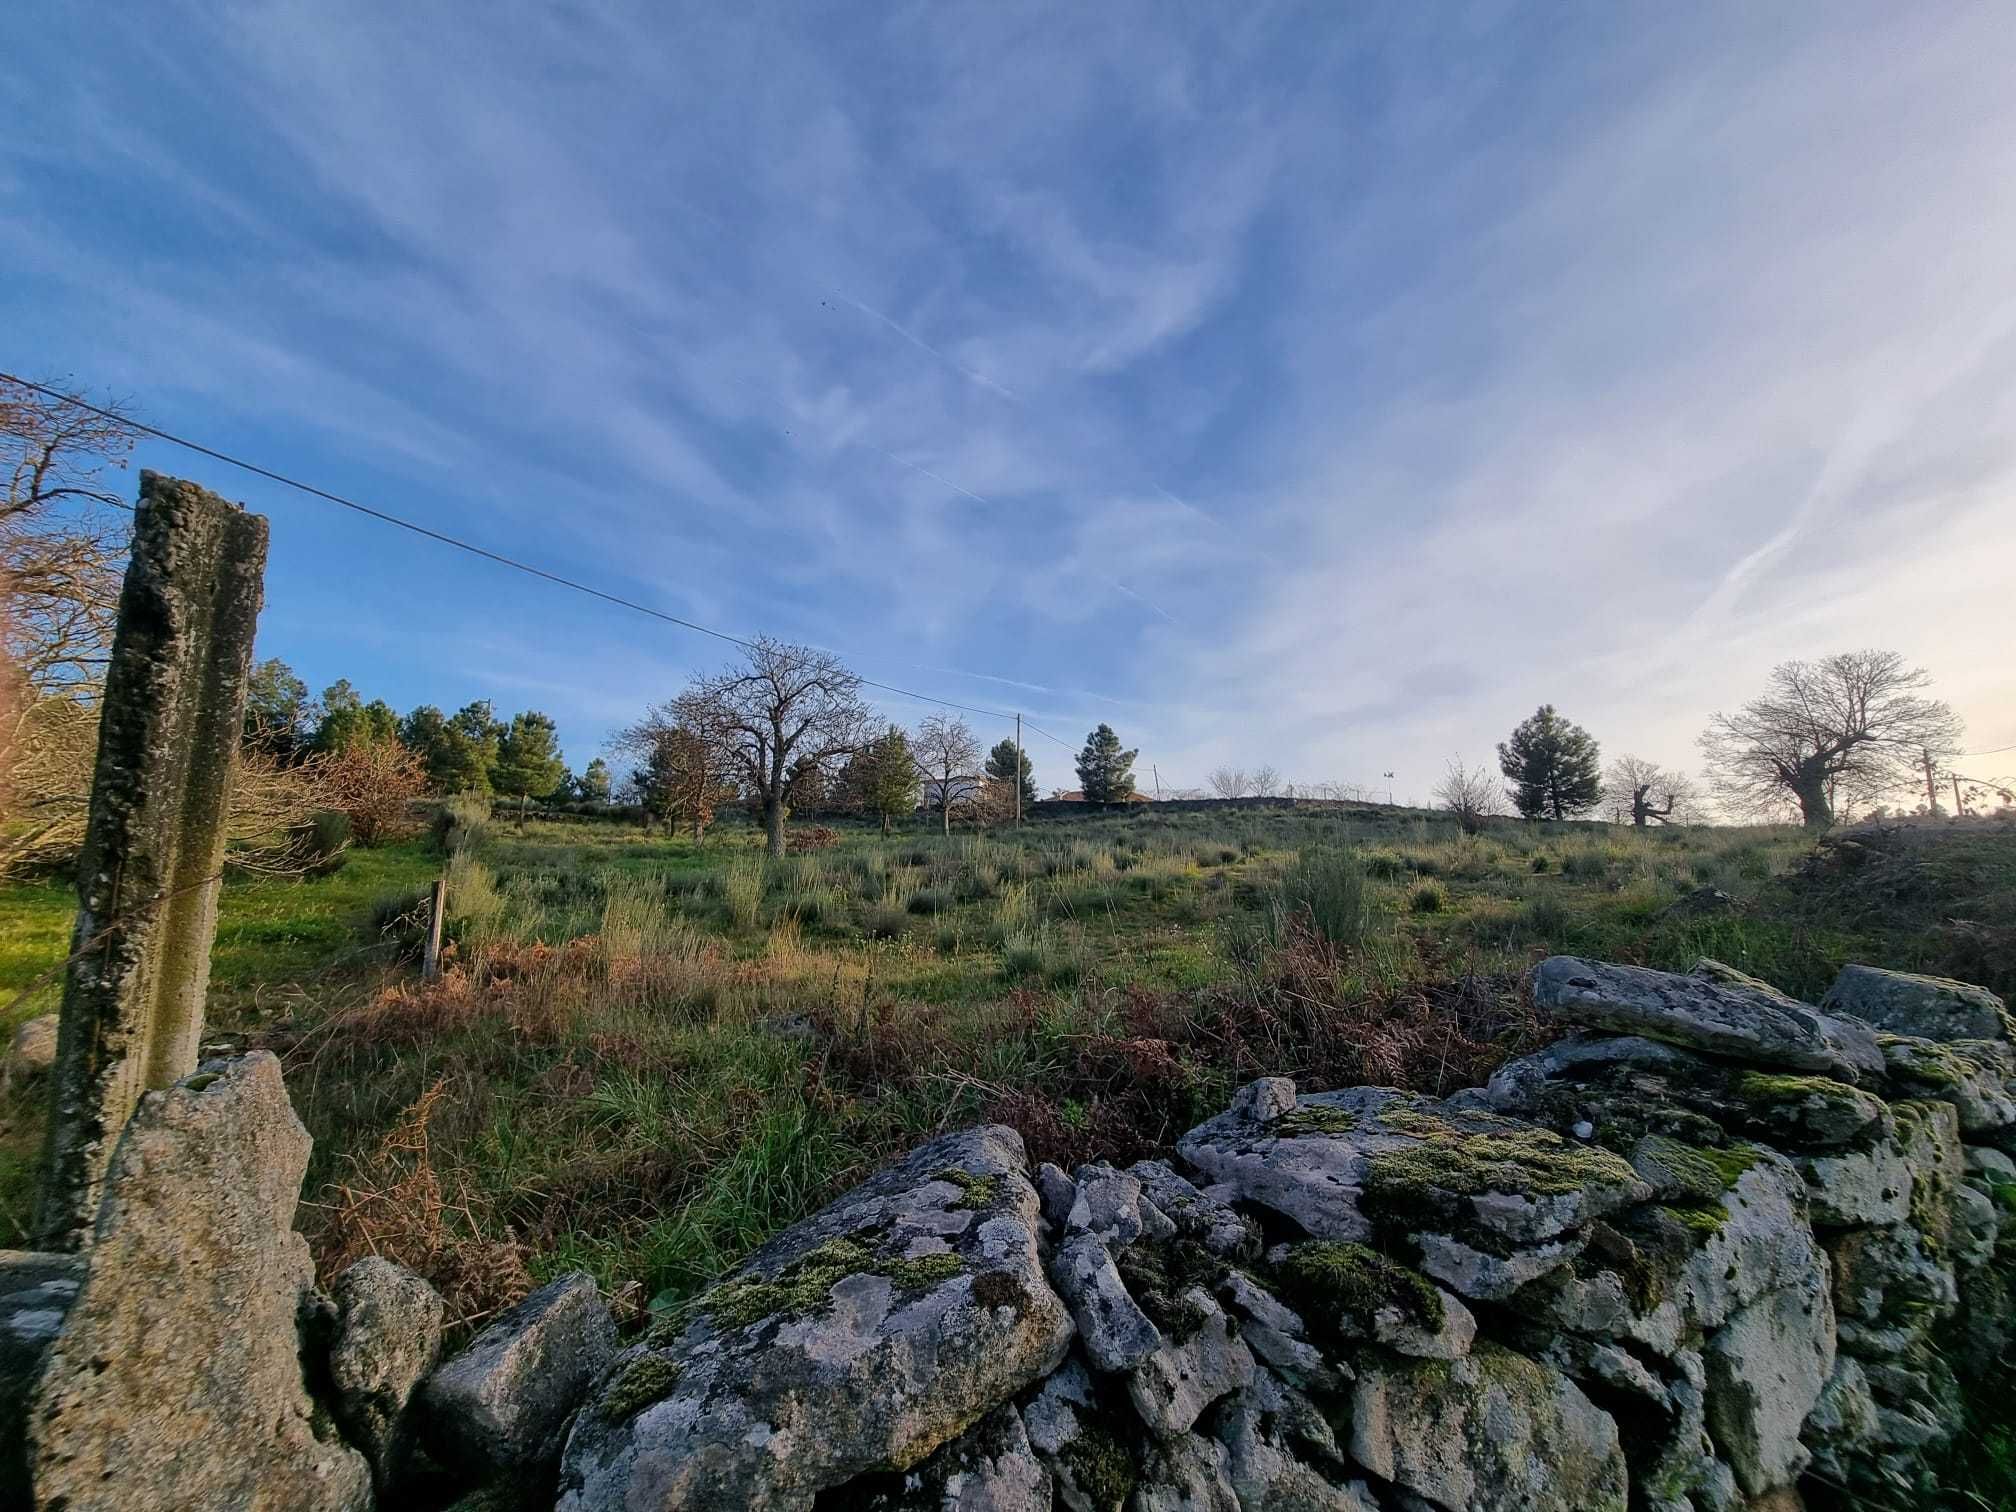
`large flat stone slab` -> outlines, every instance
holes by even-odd
[[[1852,1082],[1880,1078],[1885,1065],[1873,1031],[1864,1023],[1830,1017],[1734,970],[1706,960],[1687,975],[1555,955],[1534,970],[1534,1005],[1557,1021],[1635,1035],[1772,1068],[1826,1073]]]

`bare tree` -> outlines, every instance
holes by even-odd
[[[794,777],[828,764],[862,746],[868,738],[871,714],[860,695],[860,679],[829,653],[777,641],[761,637],[747,649],[743,662],[697,682],[662,711],[703,738],[765,815],[768,855],[781,860],[785,853],[785,825]]]
[[[1450,758],[1443,779],[1433,793],[1437,804],[1452,815],[1466,834],[1478,834],[1487,818],[1503,812],[1503,796],[1501,786],[1487,767],[1469,768],[1458,758]]]
[[[925,799],[939,809],[944,830],[949,835],[950,815],[954,807],[968,802],[979,793],[985,781],[979,767],[981,753],[978,741],[964,721],[944,714],[935,714],[926,718],[910,738],[910,752],[924,783]]]
[[[1246,795],[1252,791],[1251,777],[1242,769],[1220,767],[1207,774],[1207,783],[1215,796],[1225,799],[1235,799]]]
[[[1278,769],[1270,765],[1263,765],[1253,773],[1251,781],[1252,792],[1257,796],[1269,797],[1280,796],[1283,786],[1283,780]]]
[[[1646,827],[1651,820],[1662,823],[1689,822],[1699,801],[1693,782],[1685,773],[1669,770],[1647,759],[1627,754],[1615,759],[1604,774],[1605,795],[1621,820],[1626,815],[1635,827]]]
[[[103,474],[123,469],[137,434],[117,400],[99,405],[109,416],[48,396],[11,380],[0,379],[0,471],[6,475],[6,494],[0,501],[0,569],[12,582],[7,644],[18,671],[36,695],[69,694],[91,697],[102,682],[115,622],[129,534],[122,500]]]
[[[1766,812],[1793,799],[1808,828],[1825,828],[1834,821],[1833,794],[1844,787],[1865,794],[1904,786],[1921,763],[1949,756],[1958,745],[1962,723],[1946,703],[1922,695],[1932,680],[1923,669],[1909,667],[1896,652],[1868,650],[1835,654],[1815,662],[1788,661],[1774,669],[1767,692],[1731,715],[1718,713],[1700,739],[1715,789],[1727,805],[1740,812]]]

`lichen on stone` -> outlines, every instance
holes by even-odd
[[[934,1173],[932,1179],[950,1184],[960,1189],[962,1196],[952,1204],[954,1208],[970,1210],[987,1210],[998,1200],[1001,1183],[1000,1176],[980,1176],[955,1167],[947,1167]]]
[[[948,1252],[907,1258],[879,1257],[860,1236],[849,1236],[826,1241],[788,1264],[774,1278],[746,1277],[724,1283],[698,1298],[698,1306],[723,1330],[745,1327],[776,1315],[799,1316],[814,1312],[826,1303],[833,1286],[852,1275],[869,1274],[887,1277],[899,1293],[920,1292],[962,1273],[967,1266],[957,1255]]]

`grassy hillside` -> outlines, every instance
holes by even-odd
[[[583,1265],[631,1305],[683,1296],[891,1154],[940,1128],[985,1117],[1015,1124],[1039,1159],[1131,1158],[1163,1148],[1246,1078],[1281,1071],[1314,1088],[1370,1081],[1450,1091],[1537,1040],[1517,985],[1532,960],[1562,950],[1679,969],[1708,953],[1811,997],[1846,959],[1938,968],[1942,951],[1996,948],[1934,916],[1955,893],[1953,852],[1818,859],[1798,832],[1503,825],[1467,838],[1444,819],[1405,811],[1312,809],[1091,817],[974,837],[839,831],[830,847],[767,865],[750,830],[724,826],[703,845],[590,824],[477,825],[447,854],[420,837],[356,854],[323,880],[233,879],[224,893],[212,1018],[218,1034],[281,1052],[296,1103],[317,1141],[304,1224],[326,1265],[373,1248],[405,1260],[443,1285],[464,1320],[484,1314],[538,1276]],[[70,914],[66,889],[33,885],[0,893],[0,988],[17,994],[61,962]],[[23,1239],[39,1108],[17,1099],[0,1134],[0,1245]],[[445,868],[451,892],[451,968],[437,986],[418,983],[410,961],[418,896]],[[1999,829],[1968,836],[1967,884],[1989,899],[2008,883],[2016,841]],[[54,1003],[45,984],[8,1008],[9,1023]],[[1700,911],[1682,899],[1712,885],[1735,904]],[[1863,897],[1880,874],[1888,903]]]

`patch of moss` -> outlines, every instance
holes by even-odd
[[[1381,1114],[1381,1122],[1390,1129],[1417,1137],[1421,1142],[1408,1148],[1373,1155],[1368,1163],[1364,1192],[1372,1205],[1396,1216],[1411,1216],[1436,1203],[1433,1194],[1467,1197],[1496,1192],[1540,1196],[1566,1195],[1593,1185],[1629,1185],[1638,1179],[1627,1160],[1600,1147],[1572,1143],[1549,1131],[1495,1119],[1463,1127],[1413,1109]]]
[[[676,1387],[682,1374],[681,1365],[658,1354],[647,1353],[631,1363],[603,1395],[596,1408],[598,1414],[609,1423],[620,1423],[669,1396]]]
[[[1716,1174],[1724,1191],[1732,1189],[1743,1174],[1757,1165],[1763,1157],[1760,1148],[1747,1143],[1736,1142],[1725,1146],[1700,1148],[1697,1152]]]
[[[1424,1276],[1362,1244],[1334,1241],[1309,1241],[1292,1246],[1266,1277],[1269,1285],[1314,1328],[1339,1314],[1366,1320],[1383,1307],[1396,1307],[1407,1319],[1429,1330],[1440,1330],[1445,1319],[1441,1292]]]
[[[948,1183],[960,1189],[963,1195],[952,1205],[955,1209],[984,1210],[993,1206],[999,1196],[1001,1181],[1000,1176],[980,1176],[955,1167],[948,1167],[935,1173],[931,1179]]]
[[[1352,1133],[1360,1126],[1357,1116],[1347,1110],[1320,1105],[1300,1105],[1268,1124],[1268,1132],[1279,1137],[1293,1137],[1305,1135],[1338,1135]]]
[[[183,1089],[190,1092],[201,1092],[221,1078],[221,1073],[207,1072],[189,1077],[181,1083]]]
[[[1664,1205],[1659,1210],[1664,1216],[1681,1225],[1692,1235],[1698,1244],[1704,1244],[1720,1232],[1728,1220],[1729,1214],[1724,1207]]]
[[[1131,1453],[1120,1435],[1101,1421],[1094,1419],[1082,1422],[1080,1433],[1062,1448],[1060,1456],[1068,1466],[1080,1489],[1095,1508],[1116,1508],[1125,1504],[1139,1482],[1139,1472]]]
[[[1797,1101],[1812,1097],[1859,1105],[1869,1096],[1846,1084],[1827,1077],[1753,1072],[1742,1073],[1737,1079],[1736,1090],[1740,1095],[1757,1102]]]
[[[1118,1251],[1114,1257],[1116,1268],[1134,1301],[1164,1335],[1179,1344],[1186,1342],[1201,1328],[1210,1314],[1184,1295],[1193,1288],[1213,1291],[1229,1271],[1227,1264],[1195,1241],[1179,1238],[1161,1246],[1137,1242]]]
[[[813,1312],[824,1305],[833,1286],[851,1275],[868,1274],[886,1276],[898,1292],[919,1292],[962,1273],[966,1265],[956,1254],[942,1253],[910,1258],[881,1258],[857,1235],[827,1241],[796,1259],[771,1279],[751,1277],[726,1282],[700,1297],[698,1305],[721,1329],[741,1328],[776,1315],[797,1316]]]

